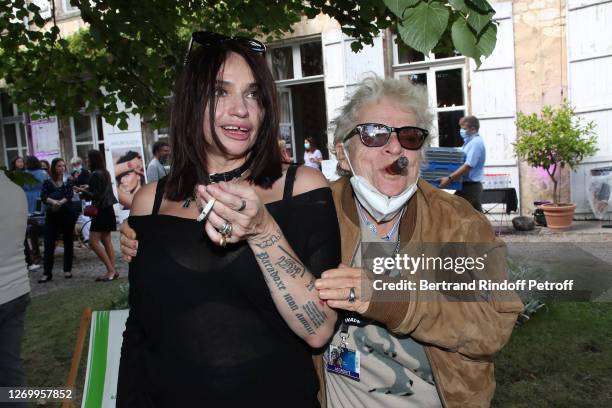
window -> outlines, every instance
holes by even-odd
[[[459,135],[459,119],[467,113],[466,98],[465,59],[458,52],[429,54],[425,55],[411,49],[403,44],[394,44],[394,68],[396,77],[416,84],[425,86],[427,90],[431,107],[435,115],[434,120],[434,127],[438,135],[438,145],[445,147],[457,147],[462,145],[462,140]]]
[[[84,160],[87,156],[87,152],[92,149],[99,150],[104,157],[105,152],[104,147],[104,142],[102,128],[102,120],[101,116],[94,114],[89,114],[87,115],[80,115],[70,118],[72,134],[73,156],[78,156]]]
[[[63,0],[63,9],[64,13],[71,13],[78,12],[79,10],[79,8],[70,4],[70,0]]]
[[[19,115],[16,105],[13,104],[9,96],[6,92],[0,92],[1,125],[1,130],[4,148],[5,163],[10,164],[11,160],[18,156],[25,156],[28,152],[27,133],[24,124],[23,117]]]
[[[269,61],[275,81],[292,80],[301,80],[323,75],[323,69],[322,48],[321,41],[319,40],[278,47],[272,47],[269,53]]]
[[[271,54],[274,80],[280,80],[293,79],[294,76],[293,71],[293,60],[292,51],[291,47],[282,47],[282,48],[271,49]]]
[[[50,1],[52,0],[32,0],[32,3],[36,4],[40,9],[40,16],[44,19],[50,18],[51,16],[52,7]]]

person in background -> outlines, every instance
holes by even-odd
[[[152,150],[154,157],[149,164],[146,171],[147,181],[148,182],[156,181],[166,176],[168,173],[165,168],[166,163],[170,155],[170,148],[168,143],[164,141],[158,141],[153,144]]]
[[[48,161],[46,160],[40,160],[41,169],[45,171],[49,176],[50,174],[50,165]]]
[[[60,158],[54,158],[51,164],[51,177],[43,183],[41,194],[41,200],[46,206],[44,246],[44,276],[38,282],[43,284],[52,280],[52,272],[54,261],[54,253],[57,238],[61,232],[64,245],[64,258],[63,263],[64,277],[68,279],[72,277],[73,248],[74,228],[76,220],[76,214],[71,203],[73,195],[73,185],[71,179],[64,181],[64,175],[66,171],[65,161]]]
[[[23,186],[24,191],[25,189],[28,205],[28,213],[34,213],[36,210],[36,205],[40,197],[42,186],[45,180],[49,179],[49,176],[46,171],[42,169],[40,161],[34,156],[26,156],[25,160],[26,164],[26,171],[31,174],[37,180],[37,184],[27,184]]]
[[[110,175],[106,168],[102,154],[97,150],[90,150],[88,153],[88,164],[91,170],[91,175],[88,188],[75,187],[75,190],[81,193],[84,198],[91,200],[93,205],[97,207],[98,211],[96,215],[92,216],[89,238],[89,245],[92,250],[105,265],[107,272],[103,277],[95,278],[99,282],[107,282],[118,278],[118,274],[115,267],[115,256],[110,233],[116,230],[116,220],[113,206],[117,201],[113,193]]]
[[[24,171],[25,169],[25,162],[23,158],[24,157],[18,156],[11,161],[10,170],[15,170]]]
[[[281,161],[286,164],[288,164],[292,163],[291,157],[288,152],[286,147],[286,143],[284,139],[279,139],[278,143],[281,154]]]
[[[0,194],[2,198],[0,202],[0,244],[0,387],[9,387],[14,388],[26,386],[26,379],[21,357],[21,343],[24,330],[24,323],[27,305],[30,301],[30,286],[24,257],[23,236],[28,216],[26,195],[20,187],[8,179],[4,172],[0,170]],[[20,404],[0,404],[4,407],[23,406]]]
[[[42,187],[45,180],[49,179],[48,173],[41,169],[40,162],[35,156],[26,156],[25,160],[26,164],[26,171],[32,175],[37,182],[36,184],[26,184],[22,186],[26,194],[29,214],[36,212],[37,208],[37,203],[40,198]],[[39,247],[39,238],[40,228],[37,223],[28,219],[25,244],[26,261],[29,270],[34,270],[38,269],[41,258]]]
[[[459,122],[460,128],[460,134],[464,141],[462,148],[466,155],[466,159],[463,165],[453,172],[447,177],[442,178],[440,182],[440,188],[446,188],[454,180],[463,176],[462,189],[455,192],[455,194],[465,199],[477,210],[482,212],[481,198],[483,189],[482,181],[484,180],[484,167],[486,159],[486,151],[484,143],[479,133],[479,120],[474,116],[467,116],[461,118]]]
[[[304,142],[304,163],[305,165],[318,170],[321,170],[321,164],[323,157],[321,151],[317,147],[315,142],[313,138],[306,138]]]
[[[70,162],[71,166],[71,170],[70,175],[73,179],[73,184],[76,186],[84,186],[89,184],[90,171],[83,167],[82,159],[78,156],[74,156]]]

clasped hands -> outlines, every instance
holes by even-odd
[[[275,223],[254,189],[246,182],[221,182],[205,186],[200,184],[196,190],[196,197],[204,207],[214,198],[214,204],[206,216],[204,228],[206,233],[212,242],[219,244],[223,246],[227,243],[235,243],[245,240],[253,240],[271,230]]]

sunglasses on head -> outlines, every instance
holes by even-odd
[[[377,123],[363,123],[356,126],[344,139],[344,142],[355,135],[359,135],[361,142],[368,147],[380,147],[387,144],[392,133],[395,132],[399,142],[402,147],[409,150],[418,150],[422,147],[429,132],[421,128],[412,126],[392,127]]]
[[[184,61],[185,66],[189,60],[189,58],[194,41],[195,42],[203,46],[217,46],[232,43],[241,45],[256,53],[261,54],[265,56],[266,46],[261,42],[250,38],[237,36],[231,37],[216,33],[207,31],[196,31],[198,32],[193,32],[189,43],[187,52]]]

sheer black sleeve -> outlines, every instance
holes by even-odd
[[[284,231],[290,242],[298,242],[293,248],[307,268],[318,279],[323,271],[337,267],[341,261],[340,235],[337,217],[331,191],[328,187],[314,190],[294,197],[294,207],[289,222],[291,226],[290,231]],[[296,235],[302,235],[296,239],[291,239]]]

